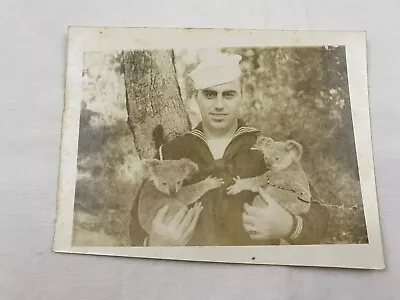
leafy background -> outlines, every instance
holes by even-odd
[[[304,146],[303,166],[318,194],[320,200],[329,210],[329,229],[324,243],[368,243],[362,204],[347,78],[345,48],[340,46],[300,48],[228,48],[221,51],[242,55],[243,89],[242,117],[251,125],[258,128],[265,134],[277,140],[295,139]],[[118,58],[120,53],[87,52],[84,57],[83,86],[79,138],[73,240],[73,245],[102,246],[128,246],[130,209],[141,180],[139,160],[135,149],[132,135],[126,123],[127,118],[124,80]],[[193,96],[193,85],[186,75],[196,66],[201,56],[207,53],[208,49],[174,49],[177,76],[183,99],[193,127],[201,120]]]

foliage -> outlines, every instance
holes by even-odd
[[[91,53],[85,56],[84,90],[81,108],[77,164],[78,174],[75,191],[75,209],[73,242],[77,245],[85,245],[108,246],[115,245],[120,246],[129,245],[128,227],[130,216],[130,209],[140,183],[139,166],[132,135],[126,123],[125,92],[122,75],[118,72],[118,63],[115,59],[115,54]]]

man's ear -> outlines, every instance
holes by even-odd
[[[153,169],[154,169],[161,163],[159,160],[155,159],[146,159],[142,160],[142,168],[144,177],[149,177],[152,173],[153,175]]]
[[[301,144],[297,142],[292,140],[289,140],[285,142],[285,149],[288,153],[289,155],[292,159],[293,160],[298,162],[301,158],[303,153],[303,148]]]
[[[189,159],[185,158],[183,158],[178,161],[181,163],[181,167],[184,172],[185,175],[188,176],[189,176],[195,173],[199,170],[198,165]]]

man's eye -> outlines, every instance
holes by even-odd
[[[181,182],[181,180],[177,181],[177,184],[180,184]]]
[[[275,160],[279,160],[279,157],[275,157]]]
[[[216,97],[217,96],[217,92],[205,90],[204,89],[203,94],[207,99],[211,99]]]
[[[165,182],[161,183],[164,185],[167,185],[167,183]]]
[[[224,98],[229,99],[231,99],[235,97],[236,96],[236,92],[225,92],[227,93],[223,93]]]

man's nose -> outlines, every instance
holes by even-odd
[[[222,96],[220,95],[219,94],[215,101],[215,105],[214,105],[216,109],[222,109],[224,108]]]

